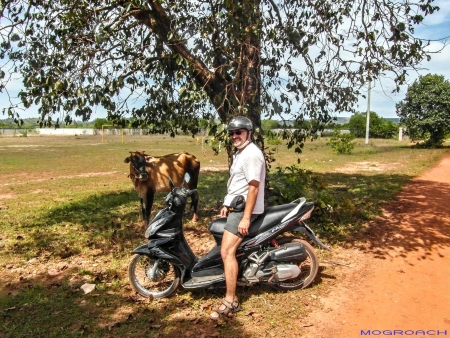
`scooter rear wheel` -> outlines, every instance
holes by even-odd
[[[168,297],[176,291],[180,283],[180,274],[178,269],[174,267],[171,263],[162,259],[155,260],[145,255],[137,254],[132,257],[128,270],[129,279],[133,289],[143,297],[162,298]]]
[[[305,249],[308,257],[305,261],[298,263],[291,263],[293,264],[297,264],[301,271],[300,275],[293,279],[288,280],[280,282],[276,284],[271,284],[269,285],[278,290],[286,291],[291,290],[302,289],[308,287],[314,280],[318,272],[319,262],[317,256],[313,247],[307,242],[303,240],[296,238],[283,237],[278,240],[278,243],[281,245],[294,242],[301,243]]]

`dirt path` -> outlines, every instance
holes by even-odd
[[[376,336],[412,336],[417,337],[450,336],[450,157],[445,157],[439,164],[416,179],[402,191],[397,200],[386,207],[382,216],[370,225],[371,239],[359,248],[350,248],[353,254],[349,267],[338,267],[338,276],[343,279],[321,300],[323,308],[311,314],[307,320],[306,337],[316,338]],[[341,253],[336,253],[338,260]]]

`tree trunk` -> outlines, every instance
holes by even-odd
[[[236,115],[242,115],[246,116],[253,122],[254,126],[253,134],[257,144],[264,153],[264,143],[261,131],[261,52],[260,47],[261,45],[259,32],[260,30],[260,0],[248,0],[243,3],[243,10],[248,14],[247,21],[243,21],[241,31],[246,32],[243,39],[236,49],[236,53],[239,57],[240,63],[235,80],[237,84],[235,94],[238,99],[239,109],[234,112],[230,111],[227,115],[228,119]],[[227,148],[229,166],[231,166],[234,150],[231,146]],[[229,107],[232,109],[237,107]]]
[[[245,0],[241,3],[237,2],[230,2],[229,14],[234,16],[235,21],[240,22],[239,31],[236,35],[236,42],[235,59],[238,65],[234,78],[222,70],[221,57],[220,39],[217,35],[213,37],[213,43],[217,43],[217,62],[214,66],[214,71],[210,70],[203,62],[194,56],[182,40],[169,38],[172,23],[170,18],[159,2],[151,2],[151,12],[141,11],[133,13],[135,18],[154,31],[159,37],[173,52],[181,56],[190,63],[193,69],[193,74],[196,81],[205,91],[214,105],[222,123],[227,124],[232,117],[238,115],[247,116],[254,124],[255,128],[254,135],[258,145],[264,152],[264,144],[261,132],[261,76],[260,69],[261,65],[260,58],[260,0]],[[231,165],[233,150],[228,146],[229,165]]]

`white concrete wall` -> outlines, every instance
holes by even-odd
[[[0,128],[0,136],[17,136],[50,135],[102,135],[102,129],[82,128],[38,128],[30,129],[8,128]],[[138,129],[124,128],[123,130],[119,128],[105,128],[103,131],[104,135],[122,135],[122,131],[124,135],[147,135],[149,130],[145,129]]]
[[[97,134],[97,130],[93,129],[83,128],[56,128],[58,129],[52,128],[37,128],[36,130],[38,134],[43,135],[95,135]]]

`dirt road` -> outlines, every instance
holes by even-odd
[[[348,252],[345,257],[350,260],[350,267],[343,266],[339,268],[341,281],[322,299],[323,309],[313,312],[308,319],[307,336],[313,338],[374,336],[380,337],[399,336],[429,337],[434,336],[450,336],[450,157],[445,157],[439,164],[412,181],[401,193],[396,201],[386,206],[382,216],[370,225],[371,240],[358,248],[350,248],[353,255],[349,259]]]

